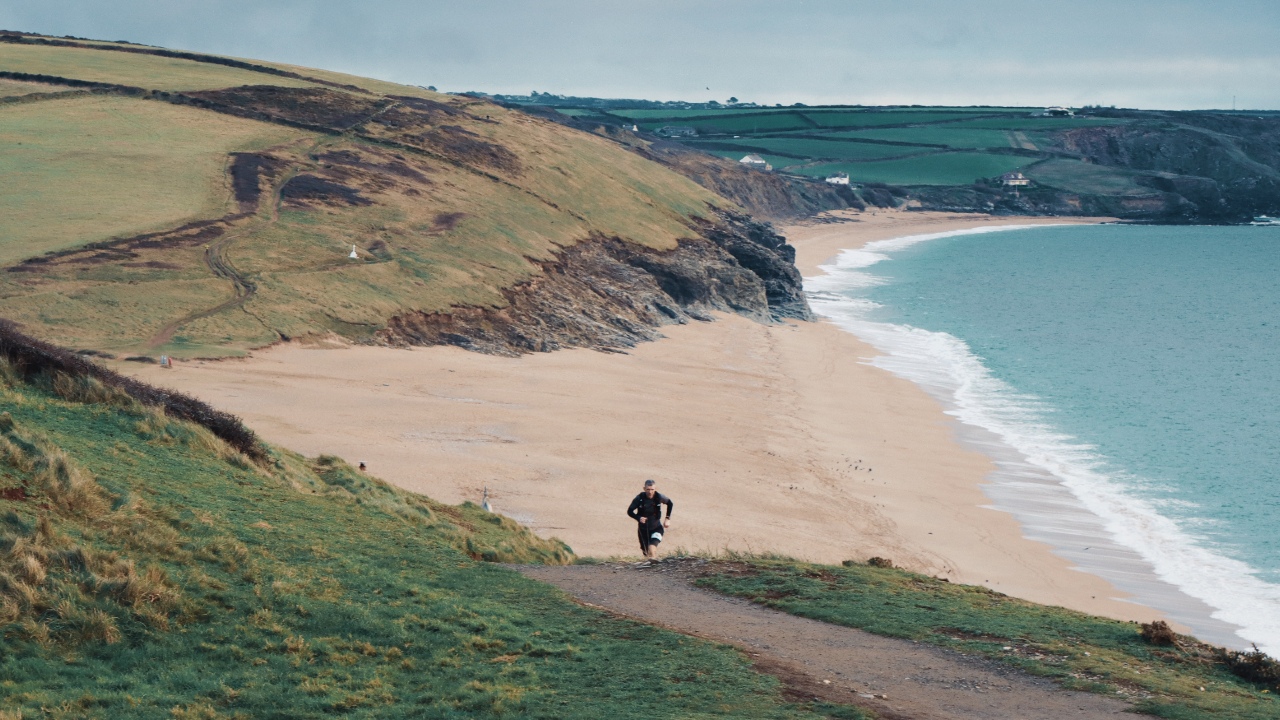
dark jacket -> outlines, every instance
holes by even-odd
[[[637,521],[642,517],[646,518],[646,526],[660,526],[662,521],[662,505],[666,504],[666,519],[670,518],[673,507],[673,503],[670,499],[656,491],[651,499],[642,491],[632,501],[627,511],[628,516]]]

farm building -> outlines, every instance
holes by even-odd
[[[689,137],[696,136],[696,130],[690,126],[663,126],[655,131],[658,135],[666,137]]]
[[[748,154],[739,161],[742,164],[752,168],[767,171],[772,171],[772,166],[765,159],[755,154]]]
[[[1046,107],[1042,112],[1038,113],[1039,116],[1044,117],[1074,117],[1074,111],[1068,108],[1059,106]]]
[[[850,184],[848,173],[839,172],[827,177],[824,181],[828,184],[835,185],[844,185],[846,186]]]
[[[1030,184],[1030,180],[1019,172],[1010,172],[1003,174],[1000,178],[1001,184],[1005,186],[1018,187],[1026,186]]]

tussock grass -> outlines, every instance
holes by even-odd
[[[980,587],[960,585],[898,569],[850,561],[841,566],[825,566],[784,559],[739,555],[711,563],[699,585],[798,615],[890,636],[926,642],[994,659],[1055,680],[1066,686],[1130,699],[1138,710],[1167,718],[1230,718],[1234,720],[1280,719],[1276,666],[1259,653],[1231,653],[1199,642],[1192,638],[1093,616],[1061,608],[1038,605]]]

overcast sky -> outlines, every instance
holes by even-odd
[[[523,2],[492,0],[112,0],[0,0],[0,28],[135,42],[313,66],[454,91],[526,94],[532,90],[562,94],[702,101],[735,97],[762,103],[1101,105],[1170,109],[1231,108],[1280,109],[1280,1],[1276,0],[750,0],[530,0]]]

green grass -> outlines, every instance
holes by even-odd
[[[968,118],[973,113],[965,112],[921,110],[893,110],[822,111],[805,111],[805,115],[821,128],[863,127],[940,122]]]
[[[302,136],[294,130],[173,105],[137,99],[97,96],[88,96],[0,106],[0,182],[6,189],[0,199],[0,264],[121,235],[129,235],[176,225],[198,218],[220,215],[230,207],[230,191],[225,173],[228,152],[256,149]],[[0,51],[12,47],[0,43]]]
[[[0,713],[6,717],[163,718],[479,717],[592,718],[615,716],[793,718],[821,717],[781,699],[775,679],[755,674],[738,651],[623,620],[576,605],[555,589],[481,560],[564,562],[568,551],[474,506],[446,506],[391,488],[331,458],[306,459],[273,449],[270,467],[257,468],[199,427],[176,422],[103,389],[65,383],[23,384],[4,366],[0,395],[0,539]],[[97,397],[98,404],[67,400],[72,395]]]
[[[96,82],[164,90],[205,90],[256,84],[267,84],[291,87],[312,86],[308,82],[231,67],[188,60],[117,51],[4,43],[0,43],[0,70],[6,71],[67,77]]]
[[[820,139],[819,137],[803,138],[758,137],[738,140],[718,140],[709,145],[707,149],[724,149],[723,145],[736,145],[743,148],[743,153],[765,151],[763,154],[790,156],[789,165],[818,159],[863,160],[935,152],[932,148]],[[686,143],[698,147],[699,143],[691,141]]]
[[[701,135],[725,135],[812,129],[814,125],[798,112],[742,113],[727,111],[721,114],[708,117],[693,117],[670,121],[637,121],[642,129],[653,131],[668,125],[691,126]]]
[[[801,174],[822,177],[838,172],[847,172],[853,182],[881,182],[898,185],[965,185],[973,183],[975,179],[997,176],[1035,162],[1035,158],[967,152],[950,152],[903,159],[854,163],[832,163],[796,169]]]
[[[972,149],[1016,147],[1008,132],[1000,130],[956,128],[950,124],[943,125],[900,128],[889,128],[838,132],[829,134],[833,137],[856,138],[936,145],[943,145],[958,149]]]
[[[1044,118],[1014,115],[1016,116],[993,118],[981,118],[956,122],[952,126],[958,128],[1018,130],[1026,131],[1065,130],[1077,128],[1094,127],[1122,124],[1128,121],[1121,119],[1076,117],[1078,118]]]
[[[1185,637],[1186,649],[1152,646],[1141,639],[1136,625],[1014,599],[981,587],[957,585],[899,570],[857,565],[834,567],[779,560],[717,563],[699,585],[798,615],[894,637],[911,639],[986,657],[1054,679],[1069,687],[1127,698],[1140,709],[1167,718],[1219,718],[1235,720],[1280,719],[1280,701],[1274,692],[1241,680],[1213,661],[1208,649]]]
[[[1030,167],[1026,172],[1027,176],[1037,183],[1069,192],[1118,196],[1128,196],[1151,195],[1154,191],[1136,183],[1132,175],[1121,170],[1072,160],[1054,159]]]
[[[688,124],[684,122],[691,118],[714,119],[725,117],[730,117],[735,114],[748,114],[789,113],[794,112],[794,108],[749,108],[714,110],[705,109],[624,109],[618,110],[610,109],[604,112],[614,116],[642,121],[667,120],[678,121],[670,124]]]

